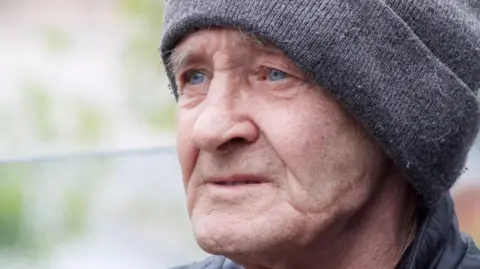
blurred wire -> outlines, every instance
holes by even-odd
[[[87,159],[92,159],[115,158],[134,155],[159,154],[175,154],[175,147],[153,147],[155,148],[141,149],[128,150],[108,151],[95,151],[76,153],[57,154],[49,155],[43,155],[19,157],[9,158],[0,158],[0,165],[14,164],[25,163],[37,163],[54,162],[70,160]]]

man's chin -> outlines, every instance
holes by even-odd
[[[241,255],[239,256],[249,255],[249,253],[257,253],[265,250],[273,238],[270,238],[273,234],[271,230],[269,234],[265,229],[268,228],[264,225],[255,225],[255,223],[247,223],[246,219],[242,222],[215,221],[209,217],[205,217],[201,222],[193,223],[194,235],[197,244],[206,252],[215,255],[221,255],[229,257]]]

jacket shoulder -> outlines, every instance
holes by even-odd
[[[476,246],[474,242],[469,236],[462,234],[463,239],[466,241],[468,246],[463,259],[458,268],[459,269],[480,269],[480,251],[478,247]]]
[[[171,268],[172,269],[243,269],[243,268],[235,264],[231,261],[222,256],[210,256],[204,260],[190,264],[182,266]]]

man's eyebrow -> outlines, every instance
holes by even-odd
[[[243,40],[245,43],[245,45],[250,46],[254,48],[262,51],[269,54],[277,56],[281,55],[283,56],[284,55],[283,51],[282,51],[276,47],[273,43],[262,37],[240,31],[240,32],[243,36]]]
[[[190,47],[190,48],[181,49],[181,50],[173,52],[167,65],[170,71],[174,74],[178,73],[180,69],[181,69],[185,66],[192,63],[192,61],[196,61],[196,58],[198,61],[200,57],[198,54],[196,50]]]
[[[199,50],[201,49],[190,46],[191,47],[181,48],[173,51],[169,60],[167,64],[168,68],[173,74],[177,74],[180,70],[186,66],[196,62],[200,62],[205,59],[203,54],[202,56]],[[284,53],[278,49],[265,39],[246,33],[242,31],[238,31],[242,34],[245,45],[261,50],[269,54],[278,56]]]

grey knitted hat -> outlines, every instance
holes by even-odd
[[[449,190],[463,171],[467,155],[479,130],[480,122],[480,109],[476,94],[480,86],[480,0],[169,0],[166,5],[163,40],[160,49],[163,62],[168,63],[173,48],[186,34],[197,29],[212,26],[234,27],[268,40],[286,53],[301,69],[335,97],[361,122],[405,175],[418,194],[425,206],[433,206],[441,195]],[[167,73],[176,96],[176,85],[166,64]]]

